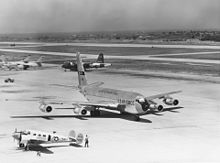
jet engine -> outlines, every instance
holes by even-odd
[[[164,98],[163,101],[165,104],[170,105],[174,105],[175,106],[179,104],[179,101],[177,99],[169,98]]]
[[[39,108],[42,112],[44,112],[48,113],[52,111],[53,110],[52,106],[44,104],[41,104]]]
[[[80,115],[86,115],[87,114],[87,110],[83,107],[77,107],[73,110],[75,114]]]
[[[155,104],[151,104],[150,103],[149,108],[154,111],[159,111],[159,112],[163,111],[163,106],[161,105]]]

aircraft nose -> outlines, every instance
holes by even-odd
[[[62,66],[62,68],[66,68],[66,64],[62,64],[61,68]]]

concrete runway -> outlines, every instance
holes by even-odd
[[[83,46],[108,47],[149,47],[151,48],[152,46],[156,48],[182,48],[199,49],[220,49],[220,46],[216,43],[214,43],[218,45],[196,45],[172,44],[160,44],[162,43],[156,44],[139,44],[131,43],[133,44],[127,43],[90,43],[68,43],[70,42],[64,43],[54,43],[36,42],[0,42],[3,44],[14,44],[14,43],[20,47],[23,45],[27,45],[28,47],[41,46],[62,46],[66,45],[75,46]]]
[[[124,76],[119,74],[115,75],[108,75],[98,72],[88,72],[87,76],[89,83],[97,81],[105,81],[105,87],[117,88],[139,92],[147,96],[174,90],[182,90],[182,92],[174,96],[180,100],[180,104],[183,108],[170,109],[156,115],[151,114],[143,116],[141,122],[133,122],[129,117],[119,116],[113,116],[109,113],[104,113],[106,118],[87,118],[83,121],[73,117],[56,118],[49,120],[40,118],[14,119],[9,117],[13,115],[44,115],[38,108],[39,104],[36,98],[44,96],[56,99],[69,100],[81,100],[84,98],[77,91],[66,88],[51,86],[51,84],[55,84],[78,85],[77,76],[75,72],[64,72],[58,69],[46,69],[48,70],[30,71],[10,72],[9,76],[15,79],[15,84],[6,84],[2,81],[7,77],[7,72],[0,72],[0,116],[0,162],[20,162],[25,163],[54,162],[54,163],[63,161],[68,162],[94,162],[98,163],[107,162],[129,162],[127,163],[139,162],[219,162],[220,158],[219,154],[220,148],[220,93],[220,89],[219,84],[171,79],[149,78],[145,79],[140,77]],[[55,130],[60,134],[65,135],[72,129],[89,135],[90,141],[90,148],[70,147],[63,147],[48,148],[53,152],[50,154],[42,153],[42,157],[37,157],[35,151],[24,152],[17,150],[17,144],[13,140],[11,135],[15,128],[20,129],[33,129],[51,132]],[[50,114],[57,115],[73,115],[73,111],[60,111],[57,110]],[[32,102],[25,99],[34,99]]]
[[[115,56],[105,55],[104,57],[107,59],[120,59],[139,60],[143,60],[162,61],[166,61],[181,62],[185,62],[200,63],[219,64],[220,64],[220,60],[213,60],[203,59],[199,59],[175,58],[165,58],[164,56],[167,55],[172,55],[170,54],[159,54],[157,55],[143,55],[125,56]],[[33,54],[48,55],[61,56],[65,56],[72,57],[76,55],[75,53],[54,52],[42,51],[28,50],[12,49],[8,49],[0,48],[0,51],[5,52],[20,53]],[[213,51],[209,52],[200,52],[188,53],[184,53],[172,54],[173,56],[176,55],[188,55],[205,54],[209,54],[207,53],[214,54],[219,54],[220,52],[218,51],[214,52]],[[95,59],[97,58],[97,54],[80,54],[84,57],[86,57],[90,59]],[[164,58],[160,58],[157,56],[163,56],[163,57]],[[212,47],[211,45],[210,47]],[[181,46],[180,47],[181,49]]]

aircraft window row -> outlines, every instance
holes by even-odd
[[[35,133],[33,133],[33,136],[36,136],[37,134]],[[46,137],[45,133],[44,135],[42,135],[44,137]],[[39,137],[40,135],[41,137],[41,134],[38,134]],[[30,134],[30,133],[29,132],[29,134]]]

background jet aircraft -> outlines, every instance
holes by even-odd
[[[73,109],[74,113],[81,115],[86,115],[89,111],[91,116],[100,116],[100,108],[104,108],[106,109],[119,111],[120,113],[124,113],[132,115],[135,117],[135,120],[139,120],[139,116],[144,115],[150,112],[158,112],[163,111],[163,106],[158,104],[153,100],[157,99],[161,99],[166,105],[178,105],[179,101],[176,99],[174,99],[169,95],[181,92],[179,91],[175,91],[167,93],[164,93],[148,97],[146,97],[139,93],[127,91],[113,89],[100,87],[103,83],[98,83],[88,84],[87,81],[82,61],[78,52],[77,57],[77,61],[78,75],[79,85],[78,87],[80,92],[84,95],[88,102],[72,102],[72,108],[56,108],[59,109]],[[52,106],[44,102],[39,107],[41,111],[49,113],[53,110]]]
[[[13,70],[11,69],[20,70],[26,70],[32,67],[41,67],[42,65],[42,57],[43,59],[42,55],[37,61],[28,61],[30,60],[30,56],[27,56],[24,60],[18,61],[7,61],[4,56],[1,56],[2,63],[1,64],[1,68],[4,69]]]
[[[39,131],[31,130],[19,131],[15,130],[15,131],[12,135],[12,137],[16,140],[17,140],[19,148],[22,148],[28,151],[30,146],[38,146],[51,144],[58,143],[71,143],[79,145],[83,143],[84,138],[83,134],[80,133],[76,135],[75,131],[73,130],[70,131],[68,137],[62,136],[55,133],[48,133]]]
[[[100,53],[98,56],[97,60],[95,61],[97,62],[84,62],[83,65],[84,69],[87,70],[97,68],[95,69],[107,67],[111,66],[111,63],[104,63],[104,57],[103,53]],[[65,72],[68,68],[68,70],[73,71],[77,71],[77,63],[76,63],[73,61],[66,61],[68,62],[64,62],[64,64],[60,67],[64,68]]]

